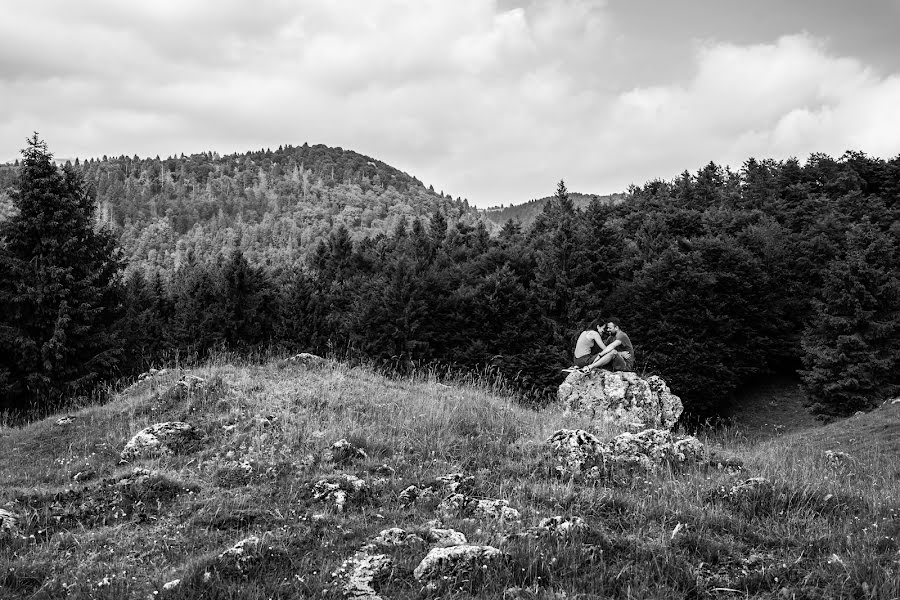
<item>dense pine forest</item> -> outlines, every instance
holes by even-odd
[[[341,149],[308,145],[222,157],[210,153],[164,160],[119,157],[55,167],[48,149],[35,136],[18,164],[1,170],[0,386],[7,409],[57,406],[109,382],[176,359],[201,358],[216,350],[329,353],[400,370],[423,365],[482,370],[501,376],[529,403],[550,399],[570,363],[575,337],[592,319],[617,317],[635,345],[638,372],[661,374],[696,418],[721,414],[740,387],[772,373],[799,372],[819,413],[836,416],[866,409],[900,389],[900,218],[900,157],[888,161],[850,152],[837,159],[817,153],[802,162],[748,159],[737,173],[712,163],[669,181],[656,180],[633,188],[618,203],[599,198],[577,207],[562,181],[529,227],[511,220],[499,228],[480,218],[476,210],[378,161]]]

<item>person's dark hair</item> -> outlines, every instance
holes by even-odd
[[[588,326],[587,330],[597,330],[598,327],[604,324],[604,321],[598,318],[593,320],[592,320]]]
[[[611,317],[606,320],[607,323],[612,323],[617,327],[621,328],[621,324],[619,319],[616,317]]]

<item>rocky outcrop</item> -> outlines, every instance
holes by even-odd
[[[120,454],[122,461],[129,462],[140,458],[144,458],[176,454],[194,450],[199,444],[201,436],[193,426],[184,422],[175,421],[155,424],[145,428],[133,436]]]
[[[16,514],[8,510],[0,508],[0,539],[11,534],[15,533],[18,529],[19,518]]]
[[[373,586],[374,582],[389,575],[393,567],[392,559],[383,554],[370,554],[362,550],[343,562],[340,567],[331,574],[337,586],[343,595],[348,598],[372,600],[381,600]]]
[[[250,536],[239,541],[218,555],[216,562],[218,567],[228,570],[233,570],[243,573],[249,567],[256,557],[260,542],[259,536]]]
[[[667,430],[648,429],[635,434],[625,432],[608,441],[602,441],[595,436],[583,430],[562,429],[554,433],[547,441],[560,464],[556,469],[560,474],[571,475],[579,474],[591,477],[603,477],[611,475],[638,472],[654,472],[665,466],[673,466],[696,463],[704,458],[705,450],[701,442],[692,436],[676,436]]]
[[[657,376],[651,376],[645,379],[632,372],[610,372],[599,368],[586,373],[576,371],[569,374],[558,390],[558,399],[567,411],[590,415],[595,419],[614,424],[623,428],[644,428],[671,429],[683,411],[681,400],[670,391],[664,380]]]
[[[431,582],[446,577],[448,581],[459,582],[468,579],[476,572],[487,566],[495,564],[503,560],[503,553],[498,549],[492,546],[466,545],[433,548],[413,571],[414,577],[421,582]]]

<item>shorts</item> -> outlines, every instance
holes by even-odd
[[[580,367],[585,367],[593,363],[599,353],[599,351],[590,354],[575,358],[574,361],[575,366]]]

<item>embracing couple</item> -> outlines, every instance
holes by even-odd
[[[634,349],[627,334],[620,329],[618,319],[610,319],[604,324],[598,319],[591,322],[588,328],[579,335],[575,348],[574,355],[575,366],[580,368],[584,371],[588,371],[598,367],[603,367],[611,371],[634,371]]]

